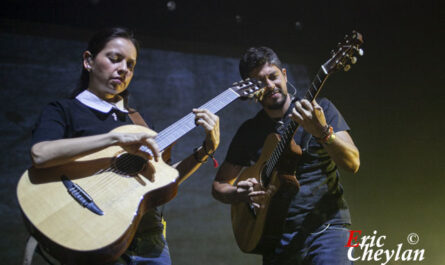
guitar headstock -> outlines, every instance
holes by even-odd
[[[357,63],[357,55],[362,56],[364,53],[360,46],[363,42],[363,36],[359,32],[353,31],[350,36],[346,35],[344,38],[343,42],[338,43],[337,49],[331,51],[331,58],[326,62],[321,66],[327,75],[339,70],[350,71],[351,65]]]
[[[262,82],[253,78],[247,78],[244,80],[242,80],[238,82],[233,83],[233,85],[229,88],[231,89],[239,95],[241,99],[245,100],[246,99],[251,99],[255,98],[257,100],[261,100],[263,94],[264,88]]]

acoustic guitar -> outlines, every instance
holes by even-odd
[[[252,166],[245,169],[235,181],[234,185],[249,178],[256,178],[259,184],[258,190],[263,190],[267,193],[260,200],[261,208],[255,208],[250,204],[243,202],[231,205],[231,218],[233,231],[239,248],[244,252],[249,253],[260,254],[272,249],[280,238],[291,199],[299,191],[299,184],[295,176],[296,162],[302,152],[300,147],[293,141],[293,137],[299,125],[290,118],[280,134],[271,134],[267,137],[258,161]],[[315,99],[329,75],[341,69],[348,71],[353,63],[357,63],[356,53],[363,56],[363,51],[359,47],[363,42],[362,34],[354,31],[350,37],[346,35],[344,41],[338,44],[336,51],[332,51],[331,57],[322,65],[313,81],[304,98],[310,101]]]
[[[63,165],[46,168],[29,168],[20,178],[17,188],[17,197],[28,229],[45,250],[64,264],[101,264],[115,260],[127,249],[134,236],[138,225],[144,213],[149,209],[168,202],[177,194],[178,185],[185,179],[180,179],[178,171],[163,161],[147,160],[141,156],[127,153],[120,146],[112,146]],[[245,80],[233,85],[201,107],[215,113],[238,98],[254,98],[262,95],[263,90],[259,81],[253,80]],[[161,152],[165,150],[178,139],[196,127],[193,113],[190,113],[162,131],[155,138]],[[131,133],[144,132],[155,134],[149,128],[137,125],[126,125],[117,128],[112,131]],[[139,149],[150,154],[151,152],[145,145]]]

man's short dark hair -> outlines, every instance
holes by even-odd
[[[281,62],[276,53],[272,49],[262,46],[264,47],[252,47],[248,49],[242,57],[239,64],[239,69],[242,79],[249,77],[249,74],[255,69],[267,63],[272,64],[276,66],[281,70],[282,66]]]

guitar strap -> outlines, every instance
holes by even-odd
[[[129,112],[128,113],[129,117],[132,121],[134,124],[142,126],[149,128],[149,127],[145,121],[139,113],[135,109],[129,108]]]

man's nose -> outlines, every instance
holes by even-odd
[[[275,83],[270,80],[266,79],[268,80],[265,80],[266,84],[267,84],[267,88],[270,89],[274,89],[275,87]]]

